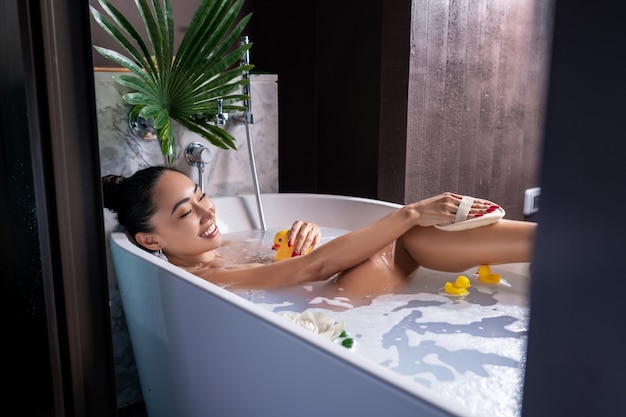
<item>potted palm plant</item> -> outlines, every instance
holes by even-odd
[[[211,123],[218,111],[218,105],[224,113],[247,110],[241,102],[250,98],[240,91],[250,80],[242,76],[252,69],[253,65],[241,65],[241,57],[251,48],[251,43],[236,44],[251,15],[247,15],[238,20],[244,0],[202,0],[192,19],[176,53],[174,49],[174,19],[170,0],[135,0],[136,5],[144,24],[148,39],[147,43],[125,16],[107,0],[98,0],[107,16],[90,5],[91,13],[95,20],[125,51],[127,55],[102,47],[94,46],[97,52],[126,69],[130,73],[113,76],[115,81],[131,90],[122,96],[126,102],[133,106],[133,112],[144,119],[152,119],[162,153],[170,166],[176,158],[173,121],[208,140],[211,144],[224,149],[236,149],[234,138],[225,130]]]

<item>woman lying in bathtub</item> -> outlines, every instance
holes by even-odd
[[[108,176],[103,178],[104,206],[117,213],[119,222],[140,246],[149,251],[162,251],[171,263],[213,283],[242,288],[267,288],[288,286],[327,279],[336,275],[335,283],[340,283],[344,294],[374,295],[388,291],[402,283],[419,266],[447,272],[459,272],[480,264],[494,264],[531,261],[536,224],[522,221],[502,220],[494,224],[461,231],[444,231],[431,226],[453,223],[462,197],[458,195],[446,193],[407,205],[366,226],[336,238],[319,247],[321,235],[318,225],[304,221],[296,221],[291,228],[289,238],[295,254],[303,253],[309,246],[315,249],[309,254],[267,264],[234,264],[219,254],[222,238],[216,223],[216,208],[212,202],[189,177],[179,171],[162,167],[150,167],[142,170],[130,177]],[[467,218],[477,218],[490,211],[489,205],[475,199]]]

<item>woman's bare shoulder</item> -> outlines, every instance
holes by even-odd
[[[213,283],[221,285],[225,284],[234,286],[243,285],[258,284],[254,282],[261,279],[261,275],[251,270],[266,265],[261,263],[232,264],[228,263],[217,262],[195,268],[184,268],[189,272],[203,279]]]

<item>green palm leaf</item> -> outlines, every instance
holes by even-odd
[[[113,6],[105,1],[100,3],[105,11],[109,14],[113,20],[129,37],[125,36],[112,22],[105,17],[96,9],[90,6],[91,12],[97,23],[123,47],[135,60],[138,64],[146,63],[152,66],[150,73],[155,73],[156,69],[151,60],[146,60],[150,55],[146,45],[142,38],[129,21]],[[135,43],[141,49],[140,53],[135,47]]]
[[[134,0],[140,15],[148,38],[147,43],[129,22],[127,18],[106,0],[98,0],[108,17],[91,6],[91,12],[95,20],[123,49],[127,55],[101,47],[95,46],[97,52],[132,72],[113,77],[119,83],[132,90],[122,98],[134,107],[140,116],[153,119],[162,152],[171,164],[176,158],[172,120],[176,121],[189,130],[203,137],[215,146],[225,149],[236,149],[234,138],[226,131],[209,123],[216,113],[218,100],[222,99],[224,112],[244,111],[243,101],[249,99],[240,89],[250,81],[241,76],[254,67],[250,65],[240,65],[241,57],[253,44],[235,45],[250,18],[250,14],[237,20],[244,0],[202,0],[195,13],[181,42],[178,53],[174,56],[174,18],[172,12],[171,0]]]

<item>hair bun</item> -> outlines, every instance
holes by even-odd
[[[104,207],[112,211],[117,212],[119,207],[120,197],[120,189],[124,183],[126,179],[125,177],[117,175],[108,175],[102,178],[103,195],[103,199]]]

